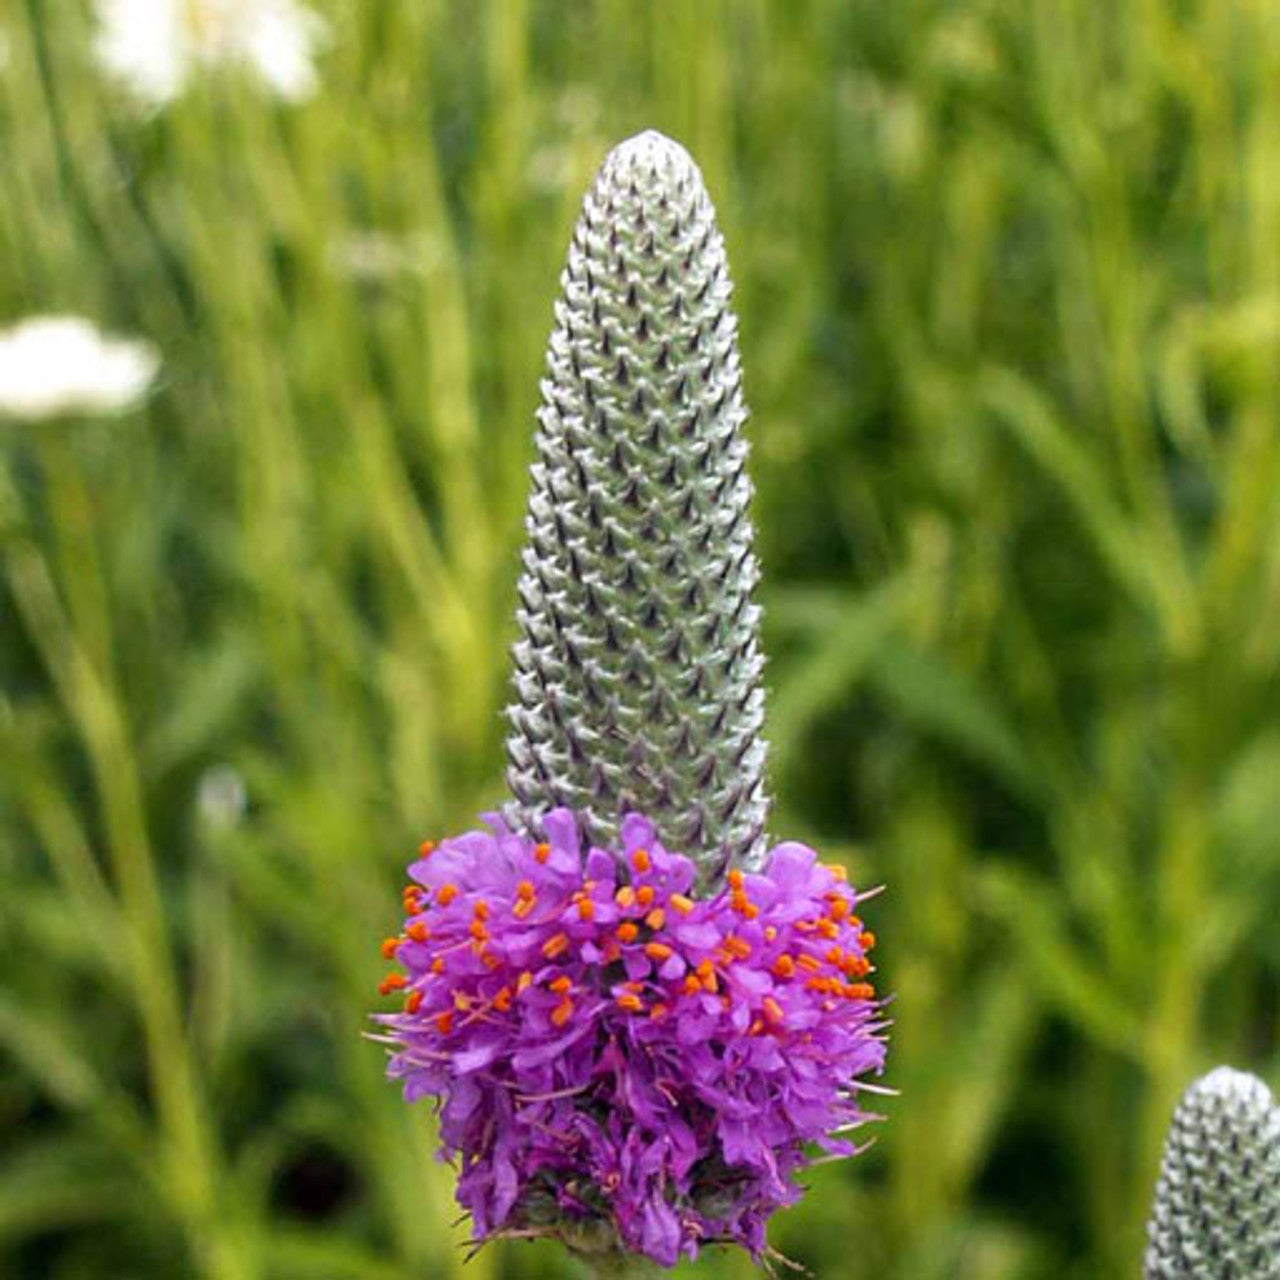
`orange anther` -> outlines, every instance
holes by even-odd
[[[406,933],[409,938],[415,942],[420,943],[426,942],[429,938],[430,934],[426,924],[420,921],[415,921],[406,927]]]
[[[770,925],[765,927],[764,932],[765,941],[771,943],[776,940],[778,931],[775,926]]]
[[[843,865],[834,863],[824,864],[826,870],[838,881],[843,882],[847,882],[848,874],[847,870]]]
[[[664,1003],[658,1002],[651,1007],[649,1015],[652,1020],[656,1021],[660,1021],[668,1015],[669,1011],[669,1007]]]
[[[436,957],[432,962],[430,967],[432,973],[438,975],[444,972],[445,966],[445,960],[441,957]]]
[[[838,967],[842,965],[844,961],[844,951],[838,946],[833,946],[824,953],[824,957],[827,962]]]
[[[574,1007],[572,1000],[564,999],[555,1007],[550,1016],[551,1023],[557,1027],[562,1027],[568,1020],[572,1014]]]
[[[644,948],[645,954],[651,959],[657,962],[664,961],[674,955],[671,946],[658,942],[648,942]]]
[[[561,931],[545,941],[541,948],[542,954],[548,959],[553,959],[564,953],[569,947],[569,938]]]
[[[876,938],[874,933],[868,930],[861,933],[858,938],[858,942],[864,951],[873,949],[876,944]]]
[[[869,961],[863,956],[851,956],[847,956],[842,971],[850,978],[861,978],[871,971],[872,967]]]
[[[765,1030],[765,1026],[763,1020],[756,1018],[749,1027],[749,1034],[755,1036],[762,1034]]]
[[[489,908],[487,902],[482,899],[478,899],[473,906],[473,913],[475,918],[481,921],[487,920],[489,915]]]
[[[743,873],[740,869],[734,868],[728,871],[727,878],[730,888],[736,891],[741,891],[744,885],[745,878]]]
[[[632,921],[625,921],[617,927],[617,937],[624,943],[630,943],[634,942],[638,935],[639,929]]]
[[[545,864],[550,855],[551,849],[549,844],[544,842],[536,845],[534,852],[535,859],[541,864]]]
[[[776,1000],[771,996],[766,996],[762,1002],[762,1010],[765,1018],[771,1022],[781,1022],[784,1017],[783,1010]]]
[[[833,920],[840,921],[849,915],[851,908],[848,900],[837,895],[827,895],[830,903],[829,914]]]
[[[684,981],[684,988],[685,994],[692,995],[699,994],[702,990],[702,984],[698,977],[694,974],[690,973],[685,976]]]
[[[512,993],[510,987],[505,986],[494,996],[492,1004],[494,1008],[500,1012],[505,1012],[509,1011],[512,1000]]]
[[[792,957],[788,954],[783,954],[777,958],[773,966],[773,971],[779,978],[789,979],[795,974],[795,963]]]
[[[519,919],[524,919],[530,914],[534,907],[536,902],[535,898],[521,898],[513,905],[513,915]]]
[[[628,993],[623,993],[616,998],[617,1005],[628,1012],[641,1012],[644,1007],[643,1002],[638,995]]]
[[[653,887],[649,885],[642,885],[636,891],[636,901],[643,907],[649,907],[653,901],[655,896],[655,891]]]
[[[664,909],[660,907],[655,907],[644,918],[645,923],[653,930],[660,930],[665,926],[666,916]]]
[[[535,888],[531,881],[524,879],[519,882],[517,886],[516,893],[517,898],[523,900],[529,900],[535,898]]]
[[[583,898],[577,904],[577,910],[580,921],[588,921],[593,918],[595,911],[595,903],[589,898]]]
[[[812,972],[820,971],[822,965],[817,958],[807,953],[803,953],[797,959],[797,963],[802,967]]]
[[[423,841],[419,847],[419,854],[423,857],[429,857],[436,847],[436,843],[429,839]]]
[[[852,999],[863,999],[870,1000],[874,998],[875,994],[874,989],[871,984],[865,983],[854,983],[845,988],[845,996]]]
[[[400,940],[395,937],[387,937],[382,941],[380,949],[383,958],[389,960],[393,958],[400,944]]]
[[[435,1024],[439,1032],[446,1035],[451,1032],[453,1025],[453,1012],[447,1009],[435,1017]]]
[[[642,873],[649,871],[651,868],[651,860],[647,851],[643,849],[636,849],[633,853],[631,858],[632,864],[636,871]]]
[[[421,1006],[423,999],[423,993],[418,990],[413,990],[407,997],[404,1004],[404,1011],[409,1014],[415,1014]]]
[[[519,975],[516,988],[518,993],[523,993],[531,984],[533,980],[532,973],[526,970]]]
[[[635,891],[631,886],[627,885],[618,889],[615,895],[615,900],[618,906],[624,909],[629,909],[634,903],[636,899]]]
[[[550,990],[557,994],[562,995],[568,992],[572,987],[572,981],[568,976],[562,975],[552,981],[549,985]]]
[[[404,988],[407,984],[407,978],[402,973],[392,973],[385,977],[378,987],[379,994],[384,996],[395,990]]]
[[[682,894],[677,893],[669,895],[669,904],[683,915],[688,915],[694,908],[695,904],[693,900]]]
[[[480,919],[474,919],[470,924],[468,930],[472,938],[478,941],[484,941],[488,936],[484,925]]]
[[[819,933],[823,936],[829,939],[833,939],[837,937],[839,933],[839,929],[836,923],[830,919],[825,917],[820,919],[816,922],[816,927]]]
[[[456,989],[453,994],[453,1002],[456,1009],[465,1012],[471,1007],[471,997],[466,993]]]
[[[437,892],[437,901],[440,906],[448,906],[458,895],[458,889],[451,883],[445,883]]]
[[[498,969],[502,964],[501,959],[491,950],[486,947],[482,947],[480,954],[480,959],[485,966],[492,971]]]
[[[752,948],[745,940],[733,934],[724,939],[723,947],[733,957],[739,959],[748,959],[752,953]]]

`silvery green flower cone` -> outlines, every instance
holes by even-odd
[[[595,843],[617,846],[618,819],[629,810],[646,814],[666,844],[697,860],[704,882],[713,883],[730,863],[753,866],[764,851],[767,810],[759,611],[751,596],[759,575],[753,545],[740,367],[725,250],[700,172],[684,148],[652,130],[620,144],[609,154],[584,202],[564,268],[542,391],[519,596],[513,703],[508,707],[509,819],[520,830],[537,831],[542,814],[559,805],[577,810]]]
[[[1221,1066],[1192,1085],[1176,1109],[1166,1143],[1151,1219],[1145,1267],[1145,1280],[1280,1280],[1280,1111],[1266,1085],[1252,1075]]]

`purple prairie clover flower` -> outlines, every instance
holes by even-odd
[[[567,256],[542,388],[519,584],[507,753],[509,802],[482,830],[424,845],[404,894],[405,924],[382,948],[399,966],[382,985],[403,1007],[380,1018],[392,1074],[410,1101],[431,1097],[439,1108],[442,1152],[459,1166],[458,1199],[471,1216],[474,1238],[555,1236],[610,1275],[638,1255],[667,1266],[711,1243],[735,1243],[763,1257],[768,1216],[801,1195],[796,1178],[815,1157],[854,1154],[853,1132],[873,1116],[860,1103],[885,1061],[883,1005],[870,983],[873,937],[861,920],[862,895],[804,845],[769,840],[764,699],[741,373],[725,250],[699,169],[679,144],[649,131],[613,149],[587,195]]]
[[[835,1156],[855,1152],[849,1133],[870,1118],[860,1103],[858,1077],[880,1070],[884,1057],[879,1006],[868,979],[873,938],[858,915],[859,898],[838,867],[821,864],[812,850],[794,842],[776,846],[758,873],[733,872],[712,896],[694,896],[694,862],[665,848],[647,818],[624,816],[617,851],[585,846],[575,814],[561,808],[544,816],[545,841],[514,834],[494,815],[484,830],[426,845],[409,870],[404,930],[383,945],[401,967],[382,986],[403,994],[403,1011],[379,1018],[396,1049],[389,1066],[408,1100],[439,1099],[442,1149],[460,1164],[458,1194],[480,1241],[498,1234],[557,1234],[570,1243],[597,1239],[669,1266],[708,1243],[733,1242],[761,1255],[768,1216],[801,1195],[791,1176],[807,1164],[810,1143]]]

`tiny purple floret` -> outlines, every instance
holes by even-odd
[[[489,829],[427,845],[409,870],[404,931],[382,947],[400,966],[380,988],[404,998],[403,1012],[378,1016],[394,1049],[388,1069],[410,1101],[432,1096],[440,1111],[441,1152],[459,1163],[458,1201],[470,1213],[476,1240],[508,1232],[574,1237],[585,1229],[667,1266],[711,1243],[736,1243],[760,1257],[769,1215],[801,1195],[792,1175],[809,1163],[814,1146],[831,1156],[856,1153],[847,1132],[874,1117],[858,1104],[864,1077],[883,1070],[883,1007],[867,980],[874,939],[856,913],[860,897],[845,881],[842,867],[821,864],[812,850],[794,842],[776,846],[759,873],[730,872],[725,888],[709,897],[694,896],[696,868],[689,859],[664,849],[647,819],[631,814],[621,825],[620,850],[584,849],[574,813],[561,809],[546,815],[544,843],[511,833],[497,817],[486,816]]]

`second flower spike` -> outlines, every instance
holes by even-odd
[[[628,810],[649,814],[663,839],[696,859],[704,883],[715,884],[729,864],[756,865],[764,849],[767,812],[759,610],[752,597],[757,580],[743,424],[746,418],[727,263],[713,208],[697,166],[682,146],[651,130],[621,144],[608,156],[584,202],[564,269],[542,394],[519,595],[513,702],[509,708],[509,819],[520,829],[537,833],[543,814],[564,805],[585,816],[593,842],[615,844],[619,820]]]

